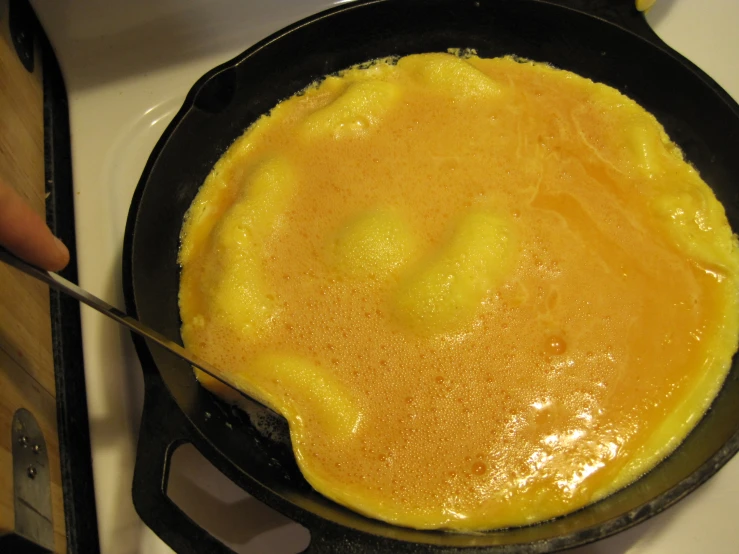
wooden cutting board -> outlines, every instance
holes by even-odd
[[[50,473],[55,552],[67,552],[56,419],[55,383],[49,310],[49,292],[47,287],[0,263],[0,536],[12,532],[15,524],[13,491],[11,425],[15,411],[23,407],[33,414],[43,433],[48,450]],[[9,30],[9,0],[0,0],[0,179],[14,187],[38,213],[45,215],[45,188],[42,71],[38,47],[34,48],[33,72],[27,71],[18,55]]]

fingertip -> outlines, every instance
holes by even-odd
[[[70,254],[68,248],[64,244],[58,237],[54,237],[54,241],[56,248],[57,252],[56,259],[51,263],[49,265],[48,269],[52,271],[58,271],[64,268],[69,262],[70,258]]]

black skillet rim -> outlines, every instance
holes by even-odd
[[[739,432],[737,432],[709,459],[689,476],[670,489],[640,507],[597,526],[567,535],[544,540],[543,544],[529,543],[530,551],[548,551],[569,548],[609,536],[626,529],[664,510],[691,492],[718,471],[739,449]],[[355,8],[368,4],[381,3],[388,0],[368,0],[337,7],[309,17],[279,31],[255,45],[233,59],[209,71],[192,87],[181,109],[167,128],[149,158],[133,198],[126,230],[123,261],[124,285],[127,307],[134,315],[136,311],[133,289],[132,266],[133,233],[135,226],[138,206],[153,164],[163,149],[167,139],[187,113],[195,104],[195,99],[205,83],[223,70],[238,64],[283,35],[291,32],[310,22],[330,15],[336,12]],[[641,16],[637,16],[634,9],[626,10],[624,1],[622,6],[614,7],[615,2],[588,2],[584,0],[534,0],[542,3],[572,9],[615,25],[622,31],[633,35],[675,59],[702,81],[739,116],[739,109],[729,95],[698,68],[664,44],[651,30]],[[336,526],[335,522],[327,522],[320,517],[306,514],[310,517],[294,517],[314,531],[316,523],[324,522]],[[145,343],[137,340],[136,347],[143,362],[152,360]],[[420,548],[430,548],[436,551],[457,551],[458,547],[435,547],[429,544],[405,543]],[[524,546],[518,545],[481,547],[490,551],[500,552],[509,548]],[[370,536],[357,529],[341,527],[341,531]],[[396,540],[388,539],[389,544],[401,546]],[[274,507],[274,502],[256,495]],[[161,380],[156,369],[152,372]],[[303,508],[295,507],[298,512],[302,512]]]

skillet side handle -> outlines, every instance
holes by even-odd
[[[138,443],[132,490],[133,502],[137,512],[146,525],[154,531],[167,545],[180,554],[199,554],[205,552],[215,554],[236,554],[191,520],[167,495],[166,491],[172,455],[178,446],[184,443],[191,424],[177,406],[158,376],[145,374],[145,398]]]
[[[581,12],[604,20],[637,35],[658,47],[663,48],[667,46],[652,29],[647,22],[643,12],[637,11],[635,0],[543,0],[548,3],[555,4]],[[660,2],[669,0],[656,0]]]

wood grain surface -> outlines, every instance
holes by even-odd
[[[16,409],[27,408],[36,417],[47,443],[51,471],[53,518],[55,537],[55,552],[66,552],[66,544],[56,419],[55,387],[49,311],[49,292],[46,286],[0,263],[0,535],[11,531],[14,527],[11,443],[11,422]],[[43,100],[41,63],[37,48],[33,74],[28,72],[17,57],[8,26],[8,0],[0,0],[0,179],[15,188],[39,214],[45,214]]]

